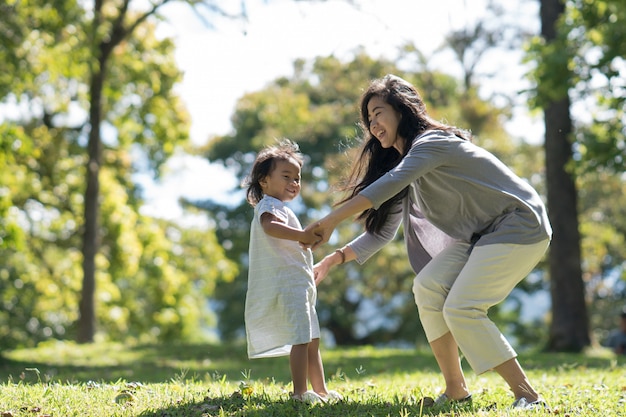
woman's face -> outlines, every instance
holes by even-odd
[[[402,155],[403,151],[404,139],[399,136],[397,132],[401,116],[393,107],[377,96],[373,96],[369,101],[367,105],[369,124],[369,130],[371,134],[379,140],[383,148],[388,148],[395,147]]]

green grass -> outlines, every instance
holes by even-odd
[[[71,343],[52,342],[37,348],[2,352],[0,359],[0,413],[2,417],[37,416],[69,417],[74,416],[108,417],[115,416],[166,417],[175,416],[219,417],[302,416],[339,416],[343,417],[440,415],[445,416],[508,416],[523,415],[602,416],[626,416],[626,357],[616,358],[605,352],[590,354],[524,354],[520,359],[532,381],[553,408],[550,412],[515,412],[508,409],[513,399],[502,380],[494,372],[476,376],[469,368],[466,373],[474,400],[472,406],[461,408],[422,408],[420,399],[426,396],[434,397],[443,390],[443,383],[431,353],[427,351],[365,347],[343,349],[323,349],[323,356],[329,389],[339,390],[345,397],[343,402],[310,406],[289,400],[290,383],[288,357],[248,361],[243,346],[221,345],[146,345],[126,346],[115,344],[78,345]]]

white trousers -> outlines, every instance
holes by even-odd
[[[545,253],[550,241],[546,240],[539,243],[529,245],[507,244],[495,244],[475,247],[468,254],[469,243],[457,242],[433,258],[417,276],[414,281],[413,290],[420,317],[427,338],[430,343],[450,331],[461,351],[474,371],[479,374],[489,370],[518,355],[488,316],[488,309],[504,300],[518,283],[528,275]]]

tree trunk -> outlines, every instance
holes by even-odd
[[[585,290],[582,278],[580,240],[578,225],[577,194],[575,179],[566,167],[572,162],[572,123],[570,113],[570,101],[567,95],[559,100],[551,101],[544,107],[545,123],[545,145],[548,210],[554,233],[549,256],[549,265],[551,281],[552,319],[547,349],[553,351],[569,351],[578,352],[590,344],[589,325],[585,300]],[[564,6],[562,0],[541,0],[541,12],[542,34],[547,43],[554,41],[557,35],[557,21],[564,11]]]
[[[78,343],[91,343],[94,339],[96,328],[95,299],[95,258],[99,248],[99,175],[102,156],[100,132],[101,112],[101,99],[104,76],[104,59],[99,59],[98,68],[94,69],[92,76],[90,90],[90,131],[88,144],[87,183],[85,194],[84,213],[83,257],[83,278],[77,339]]]
[[[100,190],[99,175],[102,158],[102,147],[100,135],[100,127],[102,115],[102,94],[104,82],[107,56],[99,40],[98,33],[102,20],[102,14],[103,0],[95,0],[92,33],[92,50],[94,54],[91,66],[89,123],[90,127],[88,142],[88,160],[86,168],[87,183],[85,192],[84,207],[84,224],[82,253],[83,257],[83,279],[81,297],[79,305],[79,317],[77,333],[77,343],[93,343],[96,330],[95,294],[96,286],[95,278],[96,268],[95,261],[99,246],[99,194]]]

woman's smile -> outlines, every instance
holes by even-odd
[[[401,119],[401,114],[381,98],[377,96],[373,96],[370,100],[368,104],[369,129],[371,134],[378,139],[383,148],[388,148],[393,147],[402,153],[402,141],[398,136],[397,131],[399,123]]]

